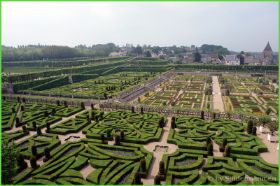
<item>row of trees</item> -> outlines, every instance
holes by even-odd
[[[53,46],[31,45],[26,46],[10,47],[2,46],[2,60],[3,62],[12,61],[28,61],[32,60],[55,59],[61,59],[79,57],[107,57],[111,52],[120,50],[119,49],[119,47],[112,43],[107,43],[109,44],[102,44],[94,45],[90,47],[88,47],[84,45],[79,45],[73,48],[66,46],[57,46],[53,45]]]

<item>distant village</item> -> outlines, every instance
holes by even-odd
[[[241,51],[240,53],[229,51],[221,46],[211,45],[203,45],[199,47],[192,45],[190,47],[186,46],[176,47],[177,46],[169,47],[153,47],[144,45],[135,47],[131,44],[127,44],[119,48],[119,51],[111,52],[109,56],[112,57],[126,56],[147,57],[151,57],[155,58],[166,59],[173,63],[185,63],[183,64],[194,63],[219,64],[224,65],[278,65],[278,52],[273,52],[269,42],[268,42],[264,48],[262,52],[247,52]]]

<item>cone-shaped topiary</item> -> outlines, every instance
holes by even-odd
[[[252,120],[249,120],[247,126],[247,132],[248,134],[252,134],[253,126],[254,125]]]
[[[231,149],[232,148],[228,145],[226,145],[224,153],[224,157],[230,157]]]
[[[36,157],[37,155],[37,147],[34,145],[31,147],[32,155]]]
[[[22,170],[26,168],[27,168],[27,164],[24,160],[24,156],[23,158],[22,154],[18,153],[17,158],[17,164],[20,168],[20,170]]]
[[[142,185],[141,178],[140,174],[137,172],[136,172],[134,176],[134,184],[138,185]]]
[[[124,140],[125,136],[124,131],[122,129],[120,132],[120,140]]]
[[[120,136],[119,135],[115,137],[115,145],[120,145]]]
[[[255,125],[252,130],[252,135],[255,135],[256,137],[257,133],[257,127]]]
[[[225,138],[223,138],[222,145],[220,147],[220,151],[223,152],[224,152],[225,148],[227,144],[227,139]]]
[[[146,166],[146,160],[145,159],[141,159],[140,162],[141,173],[142,172],[146,172],[147,171]]]
[[[204,119],[204,111],[201,111],[201,119],[205,120]]]
[[[36,121],[33,121],[32,124],[34,132],[35,131],[37,130],[37,126]]]
[[[30,162],[32,168],[35,169],[39,167],[37,164],[36,158],[35,157],[31,157]]]
[[[154,185],[161,185],[161,180],[159,175],[156,175],[154,178]]]
[[[84,102],[81,102],[81,107],[84,111],[85,107]]]
[[[208,155],[211,156],[213,156],[213,147],[212,143],[209,143],[207,146]]]
[[[165,166],[163,161],[160,161],[159,168],[159,174],[162,176],[166,175],[165,174]]]
[[[40,128],[38,126],[37,128],[36,132],[37,130],[37,135],[41,135],[42,133]]]

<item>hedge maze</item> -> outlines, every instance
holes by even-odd
[[[4,131],[12,129],[15,119],[17,113],[19,109],[20,104],[18,103],[6,100],[5,101],[3,105],[2,103],[2,131]]]
[[[58,146],[59,146],[61,142],[60,141],[58,138],[58,136],[54,134],[43,134],[37,135],[37,134],[26,140],[22,141],[16,145],[16,148],[17,150],[24,158],[29,159],[34,156],[37,160],[38,159],[44,155],[44,152],[46,148],[49,150],[53,149]]]
[[[38,128],[40,129],[57,122],[61,120],[63,116],[64,117],[67,117],[78,112],[82,110],[82,108],[76,107],[69,107],[66,105],[52,105],[33,103],[21,103],[20,106],[20,111],[16,119],[16,127],[22,126],[25,125],[28,130],[33,130],[34,132]]]
[[[86,126],[88,126],[91,122],[91,116],[89,111],[86,111],[81,114],[77,115],[75,118],[72,118],[66,121],[62,122],[58,124],[53,127],[49,127],[51,128],[48,130],[49,133],[62,134],[76,133],[80,131],[80,130]]]
[[[99,139],[101,138],[101,135],[104,135],[105,139],[112,140],[114,136],[121,135],[122,132],[124,135],[121,140],[125,142],[130,142],[138,144],[141,143],[143,144],[146,143],[159,140],[162,132],[162,128],[167,118],[162,117],[158,114],[140,114],[129,112],[125,112],[117,111],[115,112],[110,112],[104,115],[104,118],[100,121],[95,123],[89,127],[84,130],[83,131],[88,138]]]
[[[102,144],[100,140],[84,139],[83,141],[77,142],[68,142],[51,152],[51,158],[42,166],[38,168],[28,168],[22,171],[15,179],[15,183],[22,184],[68,184],[102,184],[100,185],[109,184],[138,184],[139,178],[146,177],[148,171],[152,160],[152,153],[145,150],[142,146],[135,144],[124,144],[121,146],[113,146],[105,144]],[[80,171],[87,166],[91,166],[93,171],[91,172],[84,178]]]
[[[175,119],[174,129],[171,129],[168,138],[168,142],[176,144],[181,148],[174,153],[169,155],[164,155],[163,159],[164,165],[164,169],[162,172],[161,179],[166,181],[166,184],[194,184],[198,185],[203,184],[276,184],[278,181],[278,169],[277,165],[273,165],[266,162],[258,156],[259,153],[268,151],[266,147],[259,138],[253,135],[244,133],[246,125],[242,123],[230,120],[212,120],[208,122],[199,118],[187,117],[181,117]],[[224,157],[213,156],[213,143],[214,142],[219,145],[219,150],[224,153]],[[212,148],[209,148],[209,143],[212,147]]]

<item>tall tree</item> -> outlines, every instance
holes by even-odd
[[[194,62],[201,62],[201,55],[198,50],[198,48],[196,48],[196,50],[194,54]]]

